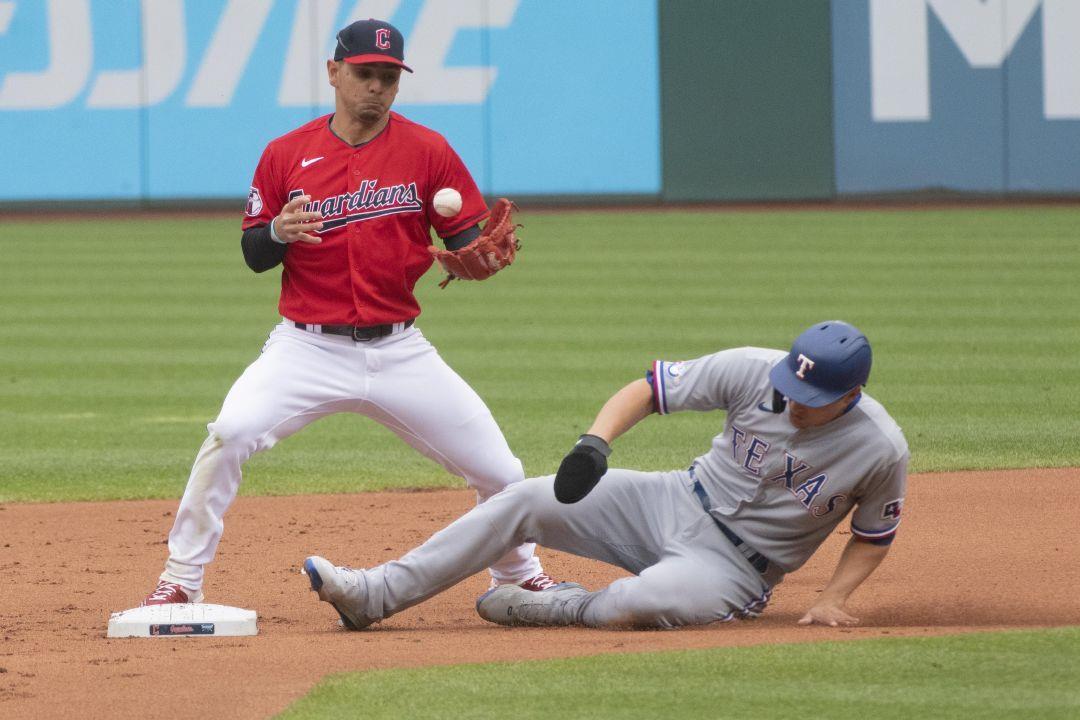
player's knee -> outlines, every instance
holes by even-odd
[[[508,495],[519,509],[523,527],[527,533],[529,541],[541,542],[547,533],[553,532],[565,518],[567,506],[561,504],[555,498],[553,485],[555,476],[549,475],[526,479],[507,488],[502,494]]]
[[[553,499],[553,476],[541,476],[522,480],[507,487],[503,492],[521,504],[531,507],[539,506],[542,500],[549,494]]]
[[[550,502],[554,503],[551,476],[536,478],[530,478],[511,485],[492,497],[484,501],[483,506],[500,517],[499,524],[522,542],[534,541],[543,525],[544,511],[547,495],[551,498]]]
[[[486,458],[483,464],[470,469],[466,474],[466,478],[470,486],[477,490],[481,497],[486,498],[498,493],[511,486],[519,484],[524,478],[523,467],[519,459],[511,454],[504,456]]]
[[[242,450],[252,452],[256,449],[262,431],[248,423],[228,418],[219,418],[208,426],[211,441],[227,449]]]

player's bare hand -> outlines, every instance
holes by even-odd
[[[278,238],[285,243],[302,242],[318,244],[322,239],[308,233],[323,230],[322,214],[317,211],[303,211],[304,205],[312,199],[309,195],[297,196],[283,207],[281,212],[272,222],[274,231]]]
[[[847,613],[839,603],[828,601],[819,601],[797,622],[801,625],[821,624],[831,627],[858,625],[859,620]]]

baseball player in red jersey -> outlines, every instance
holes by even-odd
[[[525,476],[483,400],[443,361],[413,322],[421,312],[412,288],[432,263],[430,228],[434,228],[449,250],[460,249],[481,235],[479,224],[490,216],[478,188],[461,160],[442,136],[391,111],[404,63],[402,34],[387,22],[364,19],[340,31],[334,57],[327,61],[329,83],[335,88],[335,113],[312,121],[269,143],[256,168],[243,223],[242,247],[246,263],[258,273],[283,263],[279,309],[284,320],[273,330],[261,354],[233,385],[197,456],[169,538],[169,557],[157,587],[143,604],[201,602],[205,566],[213,560],[223,529],[223,517],[239,489],[242,465],[253,453],[265,450],[319,418],[338,412],[355,412],[373,418],[476,489],[479,503]],[[492,567],[493,584],[514,583],[533,590],[552,586],[528,543],[505,554]],[[432,197],[444,187],[461,193],[461,210],[448,218],[434,210]]]

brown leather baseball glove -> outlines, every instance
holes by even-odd
[[[514,224],[512,214],[516,207],[510,200],[503,198],[497,201],[490,212],[490,217],[480,236],[467,245],[455,251],[449,251],[432,246],[428,249],[448,275],[439,285],[443,289],[455,278],[467,280],[484,280],[512,263],[520,244],[514,233],[519,225]]]

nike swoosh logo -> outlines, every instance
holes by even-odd
[[[325,158],[322,156],[318,156],[320,157],[310,158],[311,159],[306,158],[302,159],[301,166],[305,168]]]

